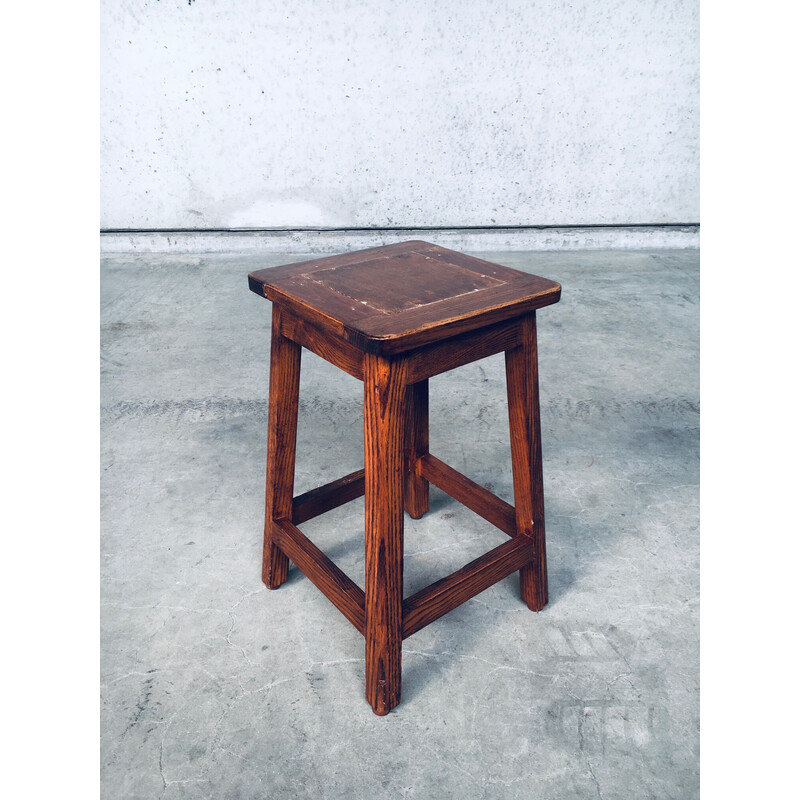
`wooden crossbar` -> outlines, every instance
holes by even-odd
[[[482,328],[471,333],[443,340],[415,350],[408,356],[408,383],[414,383],[441,373],[516,347],[521,343],[521,326],[519,317]]]
[[[292,522],[297,525],[362,496],[365,492],[365,470],[361,469],[325,485],[311,490],[294,498],[292,502]]]
[[[288,557],[343,614],[363,636],[365,632],[365,593],[320,550],[288,519],[280,519],[273,522],[273,535],[276,544]]]
[[[432,455],[426,454],[417,461],[415,468],[419,474],[512,537],[510,541],[490,551],[451,575],[427,587],[403,602],[403,638],[408,637],[439,617],[530,562],[533,552],[530,537],[516,535],[515,508]],[[365,631],[365,593],[295,526],[365,494],[365,473],[362,469],[293,498],[291,520],[282,519],[274,521],[275,543],[363,635]]]
[[[363,380],[363,352],[342,338],[331,333],[324,333],[315,326],[291,313],[286,311],[282,314],[280,329],[283,335],[306,348],[359,380]]]
[[[432,455],[426,454],[417,461],[417,468],[422,476],[455,499],[472,510],[510,536],[515,536],[517,532],[515,511],[514,507]]]
[[[533,557],[533,543],[531,538],[521,535],[513,538],[471,562],[453,574],[434,583],[415,594],[403,602],[402,637],[407,638],[438,618],[530,562]]]

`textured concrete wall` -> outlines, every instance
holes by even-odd
[[[685,223],[699,220],[698,149],[698,0],[575,0],[571,2],[417,0],[380,2],[239,0],[103,0],[102,11],[101,228],[349,227]]]

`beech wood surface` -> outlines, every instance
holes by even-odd
[[[523,324],[523,344],[506,353],[507,387],[517,532],[529,537],[533,540],[533,558],[530,564],[520,570],[521,596],[532,611],[540,611],[548,602],[541,436],[539,405],[536,317],[534,312],[525,318]]]
[[[454,573],[434,583],[410,597],[403,604],[403,638],[407,638],[441,616],[519,569],[532,558],[532,543],[530,537],[516,536],[476,559]]]
[[[282,308],[273,305],[270,362],[267,465],[264,537],[262,569],[262,579],[268,588],[275,589],[285,581],[288,574],[288,558],[279,548],[273,538],[273,519],[291,515],[292,511],[295,462],[301,352],[300,345],[284,337],[280,331]]]
[[[365,596],[363,591],[292,523],[287,518],[274,521],[274,531],[277,544],[299,568],[363,635],[365,631]]]
[[[405,360],[401,359],[391,361],[372,354],[366,354],[364,362],[365,517],[366,673],[366,696],[376,714],[384,715],[399,703],[401,691],[402,604],[403,587],[403,528],[404,488],[403,481],[404,417],[406,398]]]

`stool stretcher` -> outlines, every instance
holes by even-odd
[[[318,548],[288,519],[275,520],[273,527],[273,539],[278,546],[359,631],[363,636],[365,632],[365,596],[363,591],[332,561]]]
[[[361,469],[334,481],[295,497],[292,502],[292,522],[297,525],[302,523],[353,500],[363,496],[365,492],[365,470]]]

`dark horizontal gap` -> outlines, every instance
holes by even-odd
[[[100,229],[101,234],[157,233],[164,234],[199,233],[259,233],[340,232],[372,232],[376,233],[390,231],[485,231],[498,230],[521,231],[532,230],[642,228],[672,228],[699,227],[699,222],[688,222],[684,223],[638,223],[586,224],[530,225],[517,226],[509,225],[452,226],[409,226],[387,227],[299,227],[285,228],[281,227],[245,228],[150,228],[136,229],[114,228]]]

